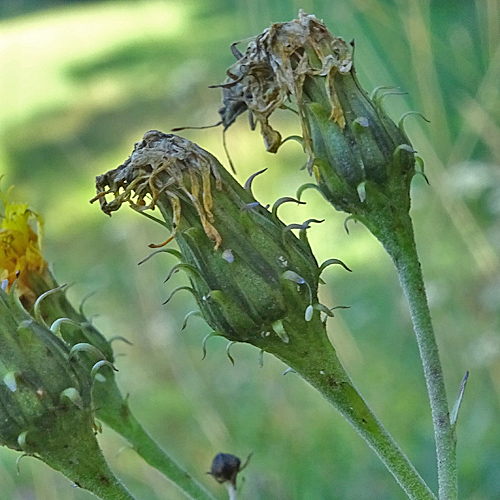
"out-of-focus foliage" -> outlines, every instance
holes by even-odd
[[[206,88],[222,81],[232,60],[229,44],[262,31],[270,22],[292,20],[300,7],[324,20],[333,33],[356,41],[356,67],[363,86],[396,85],[409,94],[384,98],[393,119],[413,108],[423,113],[432,123],[408,117],[407,132],[426,165],[430,188],[421,177],[414,179],[412,212],[451,401],[466,370],[472,371],[457,427],[461,498],[484,500],[498,496],[500,457],[499,407],[500,397],[500,168],[500,96],[500,5],[498,1],[454,2],[356,0],[320,1],[166,1],[52,2],[50,8],[39,8],[43,2],[5,2],[0,23],[0,170],[4,173],[3,188],[15,183],[14,199],[25,200],[46,218],[45,255],[60,282],[74,282],[73,297],[76,302],[90,291],[100,291],[86,306],[88,314],[99,314],[94,323],[109,337],[122,334],[135,344],[116,348],[127,356],[118,359],[118,381],[140,419],[174,456],[223,498],[223,493],[206,473],[216,452],[255,453],[245,475],[241,498],[296,500],[403,498],[401,491],[373,454],[326,402],[292,373],[282,377],[283,366],[269,357],[260,369],[257,351],[248,346],[233,345],[234,368],[226,357],[223,339],[211,339],[206,360],[201,361],[201,339],[210,330],[196,317],[180,332],[183,316],[195,306],[189,295],[180,293],[165,307],[160,306],[174,286],[186,283],[181,273],[162,284],[174,259],[163,254],[137,267],[149,251],[146,244],[165,240],[164,228],[134,214],[118,213],[111,222],[87,201],[94,195],[93,177],[123,162],[145,130],[211,124],[218,121],[219,91]],[[377,242],[361,226],[349,225],[350,235],[343,230],[343,217],[313,192],[306,193],[307,206],[283,206],[279,213],[289,222],[326,218],[326,222],[309,230],[310,241],[319,261],[332,257],[342,258],[354,271],[351,275],[339,269],[327,271],[322,302],[352,307],[338,312],[329,324],[331,337],[359,389],[428,481],[436,484],[431,422],[415,339],[393,268]],[[274,156],[264,152],[258,132],[250,133],[244,115],[227,133],[227,143],[241,182],[258,169],[270,169],[253,183],[255,196],[266,205],[281,196],[291,196],[308,175],[299,168],[307,161],[298,144],[288,143]],[[3,498],[49,500],[90,498],[35,460],[22,459],[19,477],[15,471],[16,453],[0,449],[0,480]],[[163,479],[128,449],[116,454],[123,444],[105,428],[100,440],[114,468],[140,499],[180,498]],[[225,162],[220,128],[184,133]],[[298,132],[294,115],[283,111],[275,116],[281,131]]]

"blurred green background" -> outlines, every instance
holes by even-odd
[[[227,358],[223,339],[211,339],[206,360],[202,361],[201,340],[210,329],[197,317],[181,332],[183,316],[196,306],[189,295],[178,294],[166,307],[161,305],[173,287],[187,280],[179,273],[166,285],[162,282],[174,260],[160,255],[138,268],[137,263],[149,253],[147,244],[165,240],[164,229],[126,209],[109,219],[87,201],[94,195],[94,177],[122,163],[146,130],[216,123],[220,92],[206,87],[223,81],[225,68],[233,62],[229,44],[260,32],[272,22],[292,20],[300,8],[323,19],[334,34],[355,40],[358,77],[368,91],[379,85],[398,85],[407,95],[386,97],[385,104],[396,121],[405,110],[420,110],[432,123],[414,117],[407,120],[407,132],[425,162],[430,188],[421,177],[414,178],[412,212],[451,404],[466,370],[471,373],[457,428],[461,498],[471,500],[500,499],[500,256],[500,3],[496,0],[336,0],[254,0],[110,1],[106,2],[3,0],[0,4],[0,171],[4,173],[2,190],[15,183],[14,200],[27,201],[46,218],[45,253],[60,283],[75,283],[69,293],[76,303],[89,292],[98,291],[85,307],[105,336],[124,335],[135,345],[116,344],[119,383],[140,420],[168,451],[221,499],[227,495],[207,474],[213,456],[222,450],[243,457],[254,451],[241,492],[241,500],[401,499],[405,496],[371,451],[328,404],[294,374],[281,375],[286,367],[268,356],[260,369],[257,349],[244,345],[233,346],[234,367]],[[355,272],[329,268],[321,300],[328,305],[350,305],[329,322],[329,334],[357,387],[432,487],[437,486],[432,429],[423,376],[407,309],[390,261],[374,238],[362,226],[351,224],[349,236],[343,229],[344,214],[333,211],[313,190],[305,194],[306,207],[283,206],[280,213],[287,223],[313,218],[327,219],[308,233],[319,262],[332,256],[344,260]],[[227,133],[227,143],[241,182],[258,169],[270,167],[254,184],[254,194],[264,204],[293,193],[308,177],[300,168],[306,159],[297,143],[287,143],[275,156],[265,153],[259,133],[250,131],[244,115]],[[0,448],[0,498],[16,500],[84,500],[92,497],[34,459],[24,458],[16,474],[16,452]],[[117,436],[105,428],[99,440],[113,468],[140,500],[183,499],[158,472],[147,467]],[[198,131],[184,133],[225,162],[220,128]],[[294,116],[281,111],[273,121],[284,134],[298,130]]]

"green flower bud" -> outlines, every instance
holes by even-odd
[[[307,166],[310,173],[314,174],[321,192],[338,209],[355,214],[366,211],[366,205],[380,195],[409,210],[409,185],[415,171],[414,151],[404,131],[393,123],[381,107],[379,99],[371,99],[360,85],[354,69],[352,49],[343,39],[333,36],[321,21],[300,11],[298,19],[287,23],[274,24],[250,42],[246,51],[228,71],[228,77],[222,85],[224,105],[220,112],[226,129],[246,108],[255,116],[261,127],[267,149],[274,152],[278,149],[280,139],[269,123],[270,116],[278,108],[283,108],[289,99],[297,108],[302,127],[302,144],[309,158]]]
[[[311,310],[316,301],[319,273],[319,268],[305,237],[305,230],[299,239],[285,225],[276,216],[277,206],[285,200],[280,200],[272,213],[258,203],[250,192],[251,179],[244,188],[225,170],[215,157],[195,144],[181,137],[150,130],[136,146],[130,158],[116,169],[97,177],[97,188],[102,210],[108,214],[120,207],[123,202],[128,202],[138,211],[159,207],[168,228],[177,241],[182,261],[172,270],[183,269],[189,276],[193,293],[206,320],[214,330],[232,341],[246,341],[255,343],[271,335],[285,342],[289,341],[287,324],[296,314],[303,320],[312,318]],[[114,194],[113,200],[106,201],[107,194]],[[296,226],[303,231],[307,224]]]
[[[91,383],[90,376],[78,362],[70,362],[68,346],[49,330],[35,321],[24,309],[12,294],[8,294],[1,290],[0,295],[0,378],[4,384],[0,383],[1,417],[0,439],[1,443],[19,451],[28,451],[34,453],[42,453],[46,440],[50,440],[52,436],[51,429],[59,426],[74,427],[92,432],[93,422],[91,407]],[[19,436],[26,432],[22,446],[19,441]]]
[[[110,471],[97,444],[91,394],[93,382],[91,375],[85,366],[72,356],[66,344],[44,325],[37,322],[23,307],[16,295],[14,283],[9,294],[0,289],[0,444],[40,459],[55,469],[60,471],[82,488],[88,489],[103,498],[131,498]]]

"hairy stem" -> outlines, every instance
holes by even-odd
[[[410,499],[415,500],[431,500],[436,498],[405,455],[373,413],[356,390],[336,355],[335,351],[328,338],[323,324],[319,321],[312,320],[309,325],[308,330],[299,336],[290,334],[290,344],[274,342],[271,346],[268,342],[265,350],[272,353],[282,360],[320,392],[348,421],[351,425],[373,450],[391,473]]]
[[[134,498],[113,473],[109,467],[101,451],[93,433],[83,433],[78,435],[78,442],[76,447],[72,441],[74,435],[68,425],[59,425],[51,429],[51,438],[40,455],[35,455],[52,468],[61,472],[78,487],[89,491],[102,500],[134,500]],[[66,442],[65,446],[60,445]]]
[[[231,500],[237,500],[237,492],[236,488],[232,483],[228,482],[227,484],[226,482],[226,488],[228,492],[228,499]]]
[[[422,273],[415,242],[412,221],[408,213],[392,213],[388,211],[371,220],[362,220],[383,245],[395,264],[401,285],[408,302],[422,362],[430,402],[436,445],[440,500],[456,500],[458,496],[458,479],[456,457],[456,438],[451,424],[442,368],[428,305]]]

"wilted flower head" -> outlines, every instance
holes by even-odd
[[[219,173],[213,161],[213,156],[200,148],[195,144],[181,137],[152,130],[145,134],[142,141],[136,144],[132,156],[117,169],[98,177],[96,181],[98,192],[96,199],[100,199],[102,211],[109,215],[125,202],[129,202],[133,208],[142,211],[155,208],[161,194],[170,200],[173,214],[169,221],[173,229],[174,235],[181,221],[181,197],[187,197],[195,209],[206,233],[215,243],[217,249],[221,242],[220,235],[211,223],[213,219],[212,208],[212,187],[214,183],[217,189],[221,190],[221,181]],[[105,194],[113,193],[115,197],[112,201],[106,202]]]
[[[414,170],[414,152],[403,130],[395,125],[381,108],[379,99],[369,97],[357,81],[353,61],[353,48],[341,38],[333,36],[322,22],[313,16],[300,11],[298,19],[285,23],[276,23],[252,40],[243,55],[233,51],[239,59],[228,71],[228,76],[223,85],[223,106],[220,111],[226,129],[238,115],[248,110],[260,124],[266,148],[275,153],[281,144],[281,135],[269,124],[269,118],[277,108],[286,107],[288,100],[297,110],[302,128],[302,145],[308,156],[308,171],[313,173],[323,194],[336,208],[355,213],[365,199],[365,182],[367,191],[373,186],[389,190],[400,189],[407,191],[405,202],[409,206],[407,193]]]
[[[269,125],[269,118],[275,110],[283,106],[293,96],[298,102],[303,96],[303,88],[306,78],[319,75],[324,76],[337,72],[348,73],[352,67],[351,53],[343,40],[332,36],[321,21],[300,11],[299,19],[284,23],[276,23],[250,41],[244,54],[239,54],[233,49],[238,61],[228,69],[228,77],[222,85],[223,91],[223,106],[220,111],[224,127],[227,127],[233,123],[237,116],[248,109],[262,126],[262,132],[268,151],[276,152],[280,144],[281,136]],[[341,127],[345,127],[345,118],[336,96],[334,92],[330,96],[332,117]]]
[[[299,315],[301,321],[309,321],[318,306],[316,297],[320,270],[304,235],[310,221],[302,225],[285,226],[276,215],[277,207],[287,199],[279,200],[271,212],[257,202],[251,193],[251,178],[244,188],[225,170],[215,157],[195,144],[181,137],[156,131],[148,131],[141,142],[136,143],[133,153],[125,163],[96,179],[98,193],[93,201],[100,200],[102,210],[109,215],[126,201],[137,211],[158,207],[173,236],[179,245],[181,262],[172,270],[183,269],[188,273],[192,285],[191,289],[206,320],[218,332],[231,340],[254,342],[266,338],[274,332],[284,341],[288,342],[287,323],[291,316]],[[290,229],[300,229],[301,237],[297,238]]]

